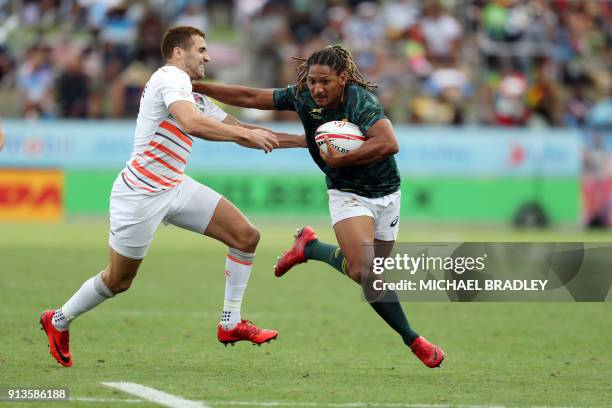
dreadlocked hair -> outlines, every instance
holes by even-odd
[[[336,45],[334,46],[329,46],[313,53],[309,58],[305,58],[293,57],[293,59],[301,62],[296,69],[298,76],[296,90],[296,97],[302,91],[307,79],[309,68],[313,65],[325,65],[329,67],[336,73],[346,72],[348,77],[348,82],[352,82],[364,88],[369,91],[373,91],[378,85],[368,82],[359,71],[351,56],[350,52],[341,46]]]

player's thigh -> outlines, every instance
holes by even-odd
[[[166,215],[173,198],[173,192],[169,191],[154,196],[150,196],[133,192],[124,185],[115,183],[111,192],[110,207],[110,223],[109,246],[121,256],[132,259],[140,259],[144,258],[152,241],[155,232]]]
[[[196,182],[186,175],[179,188],[177,198],[165,221],[181,228],[209,236],[220,241],[233,248],[246,251],[254,251],[259,239],[259,232],[242,213],[238,208],[211,188]]]
[[[222,198],[216,208],[211,221],[205,231],[204,234],[220,241],[233,248],[248,252],[254,251],[259,241],[259,233],[257,229],[237,207],[227,199]]]
[[[338,243],[347,261],[348,269],[348,273],[354,281],[361,282],[363,275],[370,270],[374,255],[374,250],[373,246],[374,238],[374,218],[362,215],[343,219],[334,224],[333,226]]]
[[[195,181],[190,177],[185,175],[181,184],[176,187],[177,191],[173,203],[164,220],[165,223],[169,223],[181,228],[201,234],[203,234],[211,222],[222,196],[211,188]]]
[[[401,193],[399,190],[384,197],[373,199],[365,199],[370,203],[374,213],[375,221],[375,239],[382,241],[395,241],[399,232],[401,197]]]

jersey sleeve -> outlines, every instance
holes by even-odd
[[[387,118],[387,117],[382,106],[378,100],[373,94],[364,91],[360,98],[358,98],[357,106],[356,106],[354,123],[359,126],[365,136],[369,130],[378,120]]]
[[[168,71],[160,80],[159,92],[166,106],[169,107],[173,102],[180,101],[186,101],[196,104],[192,94],[192,85],[189,79],[188,75],[178,72],[172,71]]]
[[[200,112],[206,116],[217,120],[222,121],[226,118],[228,114],[222,109],[210,100],[207,96],[194,92],[193,95],[197,105]]]
[[[291,85],[284,88],[278,88],[273,90],[273,96],[274,106],[276,110],[287,110],[296,111],[296,104],[295,106],[296,99],[295,97],[296,93],[296,85]]]

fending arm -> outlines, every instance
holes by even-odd
[[[260,129],[268,131],[272,133],[276,136],[279,143],[278,148],[293,148],[300,147],[304,148],[307,147],[305,135],[298,135],[281,132],[275,132],[269,129],[255,125],[250,124],[242,122],[237,119],[231,115],[228,114],[222,122],[229,125],[238,126],[243,127],[249,129]]]
[[[199,82],[192,82],[193,91],[204,94],[223,103],[241,107],[265,110],[275,110],[273,95],[273,89],[266,89],[256,88],[234,85],[224,85]]]
[[[206,140],[219,141],[232,141],[246,147],[256,148],[264,150],[268,152],[279,146],[276,136],[267,131],[259,129],[247,129],[242,127],[229,125],[200,114],[193,103],[185,101],[175,101],[168,107],[169,111],[178,122],[182,130],[189,134]]]

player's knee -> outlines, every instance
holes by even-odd
[[[366,277],[371,273],[371,263],[366,259],[356,259],[347,261],[347,273],[350,278],[356,282],[359,283],[363,282]]]
[[[118,294],[127,291],[131,286],[133,279],[134,278],[126,278],[118,280],[112,282],[108,285],[109,289],[114,293],[112,294]]]
[[[353,260],[347,262],[347,275],[353,280],[358,283],[362,282],[361,281],[362,269],[362,262],[359,260]]]
[[[235,248],[245,252],[254,252],[259,242],[260,238],[260,234],[257,228],[251,226],[244,230],[240,235],[239,241]]]
[[[114,295],[127,291],[131,286],[132,282],[135,277],[135,274],[126,276],[115,276],[111,274],[110,275],[107,269],[103,275],[103,281],[106,286]]]

